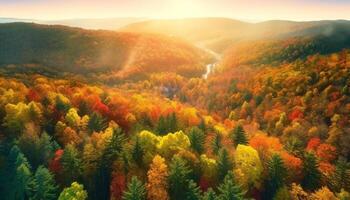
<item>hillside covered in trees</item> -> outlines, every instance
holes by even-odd
[[[180,36],[195,28],[189,25],[198,21],[192,19],[185,23],[185,32],[175,32],[174,21],[144,22],[129,25],[120,32],[87,30],[67,27],[20,23],[0,24],[0,199],[75,200],[235,200],[254,199],[261,200],[349,200],[350,196],[350,31],[347,21],[295,22],[277,21],[254,24],[226,20],[220,24],[213,18],[206,26],[221,29],[229,25],[264,30],[248,37],[224,45],[216,58],[206,47],[201,50],[202,41],[215,40],[216,34],[204,33],[202,39],[197,35]],[[149,30],[159,26],[174,28],[174,35]],[[277,34],[267,34],[270,27],[290,27]],[[209,64],[212,68],[207,78],[202,76]],[[202,19],[201,25],[209,19]],[[239,35],[245,32],[235,30]]]

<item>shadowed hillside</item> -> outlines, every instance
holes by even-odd
[[[25,64],[32,63],[52,67],[60,70],[77,72],[114,70],[115,71],[125,70],[130,71],[143,71],[154,70],[175,71],[183,73],[187,70],[200,75],[204,69],[204,63],[207,62],[207,54],[197,48],[186,42],[176,38],[158,35],[130,33],[120,33],[108,31],[93,31],[76,28],[71,28],[63,26],[55,26],[21,23],[0,24],[0,65],[15,64]],[[187,65],[197,66],[197,69],[186,69]]]

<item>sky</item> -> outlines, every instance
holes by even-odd
[[[54,20],[84,18],[108,18],[131,17],[156,18],[177,18],[200,17],[224,17],[245,20],[251,20],[260,21],[276,19],[302,21],[333,19],[350,19],[350,0],[94,0],[0,0],[0,17],[28,19],[47,20]]]

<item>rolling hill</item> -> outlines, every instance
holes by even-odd
[[[165,20],[151,20],[130,24],[120,29],[122,31],[145,33],[158,33],[177,36],[202,45],[215,51],[221,53],[225,51],[229,47],[239,42],[263,39],[285,39],[295,37],[312,37],[320,35],[334,34],[336,32],[342,31],[346,33],[349,33],[350,22],[345,20],[327,21],[318,21],[300,22],[277,20],[268,21],[256,23],[250,23],[224,18],[195,18],[193,19]]]
[[[188,73],[200,75],[204,72],[205,68],[204,64],[209,60],[208,54],[189,43],[177,38],[152,34],[126,33],[107,31],[96,31],[53,25],[43,25],[28,23],[9,23],[0,25],[0,65],[18,64],[36,64],[54,68],[63,71],[77,72],[82,73],[88,72],[119,71],[128,71],[128,73],[138,72],[169,71],[174,71],[184,75]]]

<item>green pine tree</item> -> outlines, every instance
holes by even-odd
[[[171,199],[176,200],[183,200],[185,199],[189,181],[189,176],[191,172],[191,171],[187,165],[186,161],[184,161],[181,157],[177,156],[174,156],[170,164],[169,174],[168,178],[169,186],[169,194]]]
[[[177,120],[176,115],[177,114],[173,113],[166,116],[167,117],[162,116],[161,115],[158,121],[158,124],[157,124],[155,132],[156,132],[160,135],[164,135],[169,133],[172,132],[172,133],[178,131]]]
[[[193,180],[190,180],[188,184],[188,190],[186,194],[186,200],[200,200],[201,198],[201,193],[200,189],[197,185]]]
[[[131,154],[132,158],[139,167],[143,166],[143,159],[144,151],[139,141],[139,139],[136,135],[135,140],[135,141],[132,147],[132,151]]]
[[[244,198],[245,192],[243,192],[239,185],[236,184],[233,176],[232,172],[229,172],[226,176],[223,183],[218,187],[219,194],[218,195],[218,200],[244,200]]]
[[[233,166],[233,165],[232,161],[231,161],[227,151],[225,148],[223,148],[219,151],[217,164],[218,170],[217,168],[218,173],[218,177],[219,181],[222,181],[228,173],[228,172],[232,170]]]
[[[221,144],[221,137],[219,133],[216,133],[211,144],[212,149],[213,153],[217,155],[222,145]]]
[[[212,190],[214,189],[210,188],[203,194],[202,200],[215,200],[216,198],[216,193]]]
[[[112,137],[106,141],[105,147],[102,151],[102,154],[98,160],[97,169],[97,173],[95,179],[95,184],[96,188],[95,189],[96,193],[94,195],[100,199],[110,199],[110,189],[111,175],[113,168],[113,162],[119,158],[120,157],[122,157],[122,153],[124,149],[122,144],[125,144],[125,136],[121,128],[117,128],[113,130],[113,132]]]
[[[135,176],[133,176],[130,182],[127,187],[127,191],[125,191],[122,198],[124,199],[122,200],[145,200],[146,198],[146,192],[145,187],[141,181]]]
[[[206,125],[204,120],[203,118],[198,126],[198,128],[200,128],[204,133],[206,130]]]
[[[271,158],[271,159],[268,163],[268,176],[265,186],[266,184],[266,190],[265,195],[266,199],[271,199],[274,197],[278,190],[284,186],[286,177],[287,175],[287,171],[285,167],[282,159],[278,154],[274,154]]]
[[[42,199],[49,200],[56,200],[57,198],[57,186],[56,186],[53,174],[51,174],[49,170],[42,166],[39,166],[36,171],[35,175],[33,193],[34,193],[33,200],[44,200]]]
[[[313,153],[306,153],[304,158],[303,167],[302,171],[304,176],[302,181],[301,184],[304,189],[312,191],[319,188],[320,185],[321,173],[318,168],[318,164],[317,159]]]
[[[234,143],[235,147],[239,144],[247,145],[246,144],[248,143],[246,135],[244,130],[242,126],[243,125],[237,125],[233,131],[232,134],[232,139]]]
[[[99,114],[95,112],[91,115],[91,116],[88,122],[88,130],[89,128],[90,132],[95,132],[93,131],[99,132],[107,128],[108,126],[106,119],[105,119]]]
[[[336,166],[335,170],[331,176],[330,179],[330,187],[333,191],[340,192],[342,188],[343,189],[350,191],[350,163],[348,162],[344,159],[339,159],[336,164]]]
[[[68,185],[73,182],[76,181],[77,181],[81,174],[82,170],[82,161],[78,151],[73,145],[69,144],[65,147],[61,160],[62,169],[64,176],[65,184]]]
[[[199,154],[202,154],[203,150],[204,152],[205,135],[203,131],[197,127],[192,127],[188,135],[191,144],[191,148]]]

